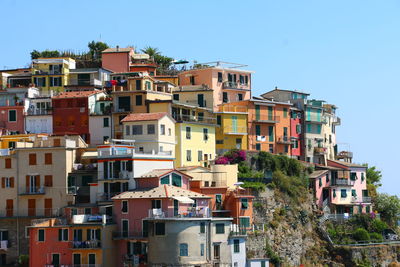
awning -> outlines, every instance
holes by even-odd
[[[97,158],[98,153],[96,152],[98,151],[87,151],[83,153],[81,157],[84,158],[88,159],[91,158]]]
[[[179,202],[187,204],[194,204],[194,200],[189,198],[190,197],[174,196],[172,198],[179,201]]]

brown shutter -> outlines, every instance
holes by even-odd
[[[28,175],[26,175],[26,192],[29,192],[30,184],[30,176]]]
[[[8,217],[12,217],[13,215],[13,200],[11,199],[7,199],[6,202],[6,216]]]
[[[52,199],[45,199],[44,204],[45,212],[45,216],[52,216]]]
[[[28,199],[28,216],[36,216],[36,200],[34,199]]]
[[[11,158],[6,158],[5,161],[5,168],[11,168]]]
[[[35,180],[35,188],[36,186],[38,190],[40,186],[40,175],[36,175]]]
[[[52,175],[45,175],[45,186],[47,187],[51,187],[53,186],[53,182]]]
[[[52,153],[45,153],[45,164],[47,165],[51,165],[52,163]]]
[[[13,188],[14,188],[14,177],[10,177],[10,187]]]
[[[1,187],[4,188],[5,188],[5,177],[2,177],[1,182]]]

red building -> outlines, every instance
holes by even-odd
[[[291,156],[297,159],[301,159],[301,156],[304,155],[303,150],[304,148],[302,134],[303,129],[302,128],[302,111],[295,108],[291,108],[291,112],[290,129],[291,133],[290,133],[292,144]]]
[[[24,134],[24,106],[22,105],[14,105],[12,106],[0,106],[0,134],[8,134],[13,133],[20,134]]]
[[[64,92],[59,95],[52,98],[53,114],[53,133],[56,135],[63,135],[70,134],[68,135],[79,134],[86,143],[90,144],[89,117],[91,107],[89,106],[89,98],[94,97],[90,101],[94,103],[96,94],[106,95],[101,91],[77,91],[75,92]]]

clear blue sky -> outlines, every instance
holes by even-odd
[[[139,48],[149,45],[157,47],[166,55],[179,59],[195,60],[202,62],[221,60],[249,64],[248,68],[256,72],[253,77],[253,95],[258,95],[275,87],[301,90],[311,93],[314,98],[323,99],[338,106],[342,124],[337,131],[338,143],[346,143],[355,154],[355,161],[361,163],[367,162],[380,168],[384,173],[383,186],[380,191],[400,195],[398,170],[400,143],[396,138],[400,130],[399,104],[400,28],[400,2],[394,0],[378,1],[374,0],[352,1],[345,0],[325,1],[288,0],[284,1],[150,1],[104,1],[100,0],[44,1],[1,0],[2,22],[0,49],[0,67],[22,67],[30,62],[30,50],[58,49],[85,50],[90,40],[101,40],[113,46],[118,45],[122,46],[133,45]]]

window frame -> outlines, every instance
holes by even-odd
[[[215,226],[215,234],[225,234],[225,223],[216,223]],[[221,227],[222,225],[222,229]]]
[[[9,109],[11,110],[8,110],[8,122],[17,122],[17,110],[13,109]],[[13,112],[15,113],[15,120],[10,120],[10,116],[11,118],[10,113]]]
[[[37,240],[37,242],[45,242],[46,238],[45,237],[46,233],[45,235],[45,229],[38,229]],[[43,240],[40,240],[40,232],[44,233],[43,234]]]
[[[188,243],[180,243],[179,246],[179,253],[180,251],[179,256],[182,257],[188,257],[189,255],[188,247]]]

